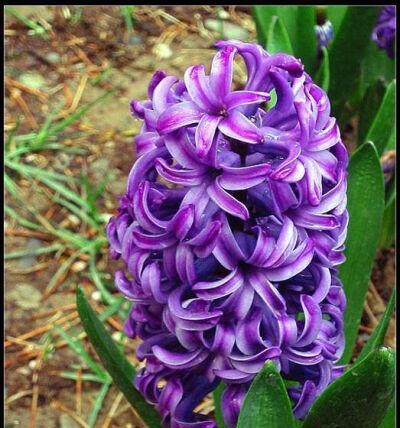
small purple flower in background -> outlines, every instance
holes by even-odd
[[[315,26],[315,30],[317,38],[317,41],[318,51],[321,51],[323,47],[326,47],[333,38],[334,34],[334,30],[331,21],[327,20],[321,25],[317,25]]]
[[[394,57],[394,53],[396,30],[396,5],[390,5],[383,7],[372,34],[372,38],[376,43],[380,49],[385,49],[389,57],[393,59]]]
[[[346,301],[336,266],[344,261],[343,251],[347,228],[346,183],[348,157],[335,119],[330,116],[330,104],[326,94],[304,71],[301,62],[292,56],[281,53],[270,55],[258,45],[233,40],[216,42],[218,50],[208,76],[203,66],[189,67],[183,81],[158,70],[149,84],[149,101],[131,103],[132,112],[145,122],[135,141],[138,157],[129,175],[126,194],[121,198],[118,214],[109,221],[107,231],[112,258],[125,260],[126,272],[116,272],[116,286],[134,304],[125,325],[126,334],[141,340],[136,352],[145,365],[135,378],[135,386],[159,411],[165,425],[177,428],[214,428],[215,422],[195,410],[199,403],[222,382],[226,385],[222,400],[222,410],[227,427],[234,427],[245,395],[253,379],[268,359],[274,361],[284,378],[293,382],[288,389],[296,418],[304,418],[315,398],[344,370],[337,363],[344,348],[343,317]],[[247,67],[247,82],[240,91],[233,88],[234,59],[239,54]],[[273,91],[277,101],[264,108]]]

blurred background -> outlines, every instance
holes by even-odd
[[[213,41],[222,38],[254,42],[257,38],[251,7],[178,6],[170,7],[124,6],[18,6],[5,8],[5,262],[6,280],[5,315],[6,427],[71,428],[79,427],[124,428],[144,426],[112,383],[91,348],[81,327],[75,304],[75,288],[80,284],[114,339],[135,366],[141,366],[134,356],[135,342],[124,337],[121,329],[130,305],[114,290],[113,275],[119,264],[108,259],[104,227],[116,209],[118,198],[124,191],[127,176],[135,158],[131,142],[142,124],[130,115],[129,100],[147,98],[147,83],[157,68],[180,77],[189,65],[209,62],[214,54]],[[384,309],[394,284],[395,267],[393,237],[383,236],[376,257],[358,336],[358,350],[367,340]],[[350,118],[342,128],[342,137],[350,151],[357,145],[357,119]],[[391,181],[394,169],[394,149],[384,152],[382,163],[387,166],[386,178]],[[386,344],[395,348],[394,317],[386,337]],[[213,412],[212,402],[204,401],[202,413]],[[243,78],[238,67],[238,83]]]

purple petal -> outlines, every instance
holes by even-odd
[[[161,134],[167,134],[178,129],[191,124],[198,123],[204,113],[199,110],[195,103],[189,101],[185,101],[171,106],[160,115],[157,122],[157,131]]]
[[[272,281],[282,281],[290,278],[294,276],[304,270],[310,263],[313,257],[314,251],[314,244],[312,240],[306,240],[298,247],[286,261],[284,266],[275,269],[267,270],[266,273],[267,278]]]
[[[153,100],[153,107],[156,113],[160,115],[162,113],[167,109],[169,104],[168,101],[168,95],[172,87],[178,80],[175,76],[167,76],[155,87],[152,100]]]
[[[219,181],[222,187],[227,190],[243,190],[257,185],[264,181],[268,176],[272,169],[270,164],[262,164],[250,166],[237,168],[225,166],[222,167],[223,171],[222,175],[220,177]]]
[[[199,282],[194,285],[193,289],[196,293],[197,296],[206,300],[213,300],[218,298],[223,297],[232,293],[242,286],[244,279],[243,275],[237,268],[225,277],[217,281],[211,282]]]
[[[163,140],[162,139],[157,132],[143,132],[135,137],[134,141],[135,143],[137,156],[139,157],[149,152],[162,144]]]
[[[224,190],[221,186],[220,181],[220,177],[217,177],[213,183],[207,187],[207,192],[210,198],[222,209],[226,212],[236,217],[246,220],[249,218],[249,214],[248,210],[246,206]]]
[[[312,404],[316,397],[316,389],[314,383],[311,381],[307,380],[304,385],[302,390],[301,395],[296,405],[293,409],[293,413],[297,419],[303,418],[307,413]]]
[[[132,231],[132,238],[134,243],[140,248],[150,250],[159,250],[164,249],[172,245],[176,242],[176,238],[168,232],[160,234],[154,235],[150,235],[140,232],[137,228]]]
[[[191,367],[195,366],[202,362],[207,356],[207,352],[201,349],[191,352],[180,353],[176,352],[170,351],[157,345],[152,347],[153,354],[157,357],[158,361],[159,360],[168,367],[176,369],[187,369]]]
[[[296,347],[300,347],[308,345],[313,342],[316,338],[319,332],[321,326],[322,320],[322,315],[321,310],[317,302],[315,302],[313,298],[307,295],[301,295],[300,300],[303,310],[305,316],[304,327],[302,332],[296,343]]]
[[[193,254],[188,245],[184,244],[180,244],[177,248],[176,255],[176,266],[177,272],[182,282],[186,284],[190,284],[194,283],[196,279],[196,275],[194,263],[194,258]]]
[[[221,213],[220,218],[222,224],[222,228],[220,234],[220,238],[218,241],[216,246],[213,251],[214,255],[221,264],[227,269],[233,270],[237,265],[237,263],[245,258],[242,251],[238,245],[232,232],[228,222],[225,214]]]
[[[199,123],[196,129],[195,138],[196,146],[196,150],[199,156],[202,157],[206,156],[210,150],[217,128],[222,119],[222,116],[216,116],[212,115],[204,114]]]
[[[224,102],[228,111],[235,108],[243,105],[256,104],[262,103],[267,101],[270,99],[270,95],[267,93],[251,91],[235,91],[227,94],[224,99]]]
[[[203,65],[197,65],[188,68],[185,73],[184,78],[185,83],[189,94],[191,98],[203,111],[211,113],[217,111],[221,108],[221,104],[217,97],[217,93],[212,90],[209,85],[205,73]]]
[[[198,234],[191,239],[187,241],[186,240],[187,244],[192,245],[195,247],[193,251],[198,257],[203,258],[207,257],[212,252],[216,245],[218,240],[221,229],[221,221],[213,221],[206,224],[205,228],[201,230]]]
[[[140,226],[150,232],[158,233],[162,232],[165,228],[167,226],[168,222],[159,219],[154,216],[149,208],[147,203],[150,185],[148,181],[143,181],[145,182],[140,183],[136,192],[134,195],[133,204],[134,211],[136,219],[140,225]]]
[[[215,93],[219,100],[224,100],[225,95],[229,93],[232,82],[233,74],[233,62],[236,51],[235,47],[227,46],[217,52],[213,59],[211,68],[210,77],[210,84],[211,90]]]
[[[285,301],[279,292],[265,276],[260,272],[256,271],[248,276],[248,280],[254,289],[264,302],[270,309],[272,313],[284,311],[286,310],[286,305]]]
[[[228,114],[228,116],[222,120],[218,127],[221,132],[227,136],[235,139],[239,141],[248,143],[253,144],[261,143],[263,141],[263,137],[258,127],[253,123],[245,116],[237,110],[231,110]]]
[[[238,370],[251,374],[257,374],[262,368],[266,361],[280,356],[282,352],[280,348],[276,347],[271,347],[265,349],[257,354],[249,356],[245,355],[232,355],[230,358],[232,365]]]
[[[204,181],[205,172],[204,169],[189,170],[183,169],[177,169],[169,166],[165,160],[161,158],[157,159],[155,164],[157,172],[164,178],[169,181],[176,184],[180,184],[184,186],[194,186],[200,184]]]
[[[190,230],[193,224],[194,220],[194,213],[195,209],[193,204],[189,204],[181,207],[179,210],[169,222],[166,230],[172,233],[180,240],[183,240]]]
[[[134,165],[129,174],[127,182],[127,197],[132,198],[139,184],[143,179],[145,175],[150,169],[154,168],[154,163],[155,159],[163,156],[169,153],[165,147],[159,147],[145,154],[136,160]]]

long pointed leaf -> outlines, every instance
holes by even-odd
[[[326,92],[328,92],[329,88],[330,79],[329,60],[329,55],[328,51],[326,47],[322,47],[322,60],[315,77],[315,82]]]
[[[395,125],[395,106],[396,102],[395,98],[396,94],[396,81],[394,80],[389,85],[386,91],[378,111],[367,134],[366,140],[373,141],[380,156],[382,154],[389,141],[393,129]]]
[[[238,421],[237,428],[246,428],[250,427],[265,428],[294,428],[294,421],[290,401],[283,381],[274,364],[270,360],[264,366],[260,373],[256,377],[252,383],[245,397]]]
[[[346,11],[339,28],[329,49],[330,53],[330,61],[331,69],[329,94],[335,116],[339,118],[343,116],[343,106],[355,87],[355,84],[360,72],[362,59],[370,41],[371,34],[379,9],[377,6],[349,6]]]
[[[300,57],[305,67],[305,70],[310,74],[314,71],[317,54],[317,39],[315,31],[316,15],[315,6],[299,6],[297,12],[297,26],[296,43],[292,42],[294,48],[295,56]]]
[[[257,38],[258,42],[262,47],[266,48],[267,40],[272,17],[272,16],[276,14],[277,6],[253,6],[252,11],[253,16],[255,21],[257,32]]]
[[[358,132],[358,142],[361,146],[361,144],[366,141],[367,134],[376,115],[379,109],[386,91],[386,87],[383,79],[377,79],[374,83],[369,86],[365,92],[360,107],[359,115]]]
[[[347,10],[348,6],[329,5],[331,6],[327,6],[327,19],[331,21],[333,26],[334,31],[334,35],[337,34],[340,28],[342,22]]]
[[[392,401],[390,404],[387,412],[382,422],[380,423],[379,428],[395,428],[396,426],[396,420],[395,403],[395,399],[394,397]]]
[[[115,384],[124,395],[128,401],[139,413],[144,422],[151,428],[160,428],[160,420],[159,416],[153,407],[145,401],[141,394],[134,388],[133,383],[135,372],[134,368],[123,355],[114,343],[111,337],[97,317],[95,313],[88,303],[82,290],[78,287],[77,292],[77,309],[81,319],[84,328],[92,344],[106,369],[111,376]]]
[[[353,427],[376,428],[383,419],[393,397],[395,385],[394,379],[395,373],[395,356],[393,350],[386,348],[382,348],[373,352],[360,363],[354,366],[329,386],[317,399],[311,409],[304,423],[302,428],[348,428]]]
[[[289,37],[288,33],[281,19],[277,16],[273,16],[271,19],[271,24],[269,28],[267,43],[267,50],[269,53],[284,52],[289,54],[293,54],[293,49]]]
[[[347,299],[347,308],[345,314],[345,330],[346,346],[342,360],[344,364],[350,360],[363,310],[364,301],[368,286],[371,271],[379,236],[384,206],[384,191],[383,176],[378,156],[375,147],[371,142],[367,142],[354,152],[351,158],[349,166],[348,189],[347,193],[348,199],[349,222],[345,253],[346,261],[340,268],[340,277],[343,283]]]
[[[225,388],[225,386],[222,381],[217,388],[213,391],[213,397],[215,409],[214,412],[218,428],[225,428],[225,425],[224,420],[222,415],[221,404],[221,400],[222,394]]]

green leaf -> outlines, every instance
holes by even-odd
[[[334,37],[338,32],[346,12],[348,8],[348,6],[339,6],[333,5],[331,6],[327,6],[327,19],[331,21],[333,26],[334,32]]]
[[[374,146],[371,142],[366,142],[355,151],[350,160],[347,192],[348,202],[349,221],[345,252],[346,260],[344,264],[340,266],[340,277],[343,283],[347,299],[347,307],[344,318],[346,346],[341,362],[347,363],[351,357],[354,344],[357,335],[359,323],[362,314],[365,296],[367,291],[371,271],[379,236],[384,206],[384,189],[383,176],[378,155]]]
[[[395,219],[396,211],[396,184],[394,178],[390,186],[390,190],[387,196],[385,209],[384,211],[380,238],[379,243],[379,247],[390,247],[393,243],[395,239],[396,223]]]
[[[284,383],[273,362],[268,361],[264,366],[260,373],[256,376],[249,389],[245,397],[239,417],[238,421],[237,428],[246,428],[250,427],[265,428],[294,428],[294,421],[290,401]]]
[[[289,54],[293,54],[293,50],[290,41],[289,36],[285,27],[281,20],[278,16],[273,16],[271,19],[271,24],[269,28],[267,43],[267,51],[270,53],[284,52]]]
[[[384,417],[394,394],[395,384],[395,355],[392,349],[382,348],[373,352],[360,363],[355,365],[329,386],[317,399],[311,409],[304,423],[302,428],[347,428],[351,427],[376,428]]]
[[[384,96],[386,89],[383,79],[377,79],[374,83],[369,86],[365,92],[362,102],[360,106],[359,116],[358,131],[358,144],[361,144],[366,141],[367,134],[376,115],[378,111]]]
[[[221,406],[221,400],[223,392],[225,388],[225,385],[222,381],[218,386],[213,392],[213,397],[215,409],[214,412],[218,428],[225,428],[225,425],[222,413]]]
[[[330,75],[329,66],[329,55],[328,51],[326,47],[322,47],[322,60],[317,72],[314,80],[315,80],[316,84],[320,86],[326,92],[328,92],[329,88]]]
[[[316,22],[315,6],[303,6],[281,5],[279,6],[253,6],[252,11],[256,25],[258,42],[269,51],[276,48],[276,42],[272,40],[272,45],[269,44],[270,31],[273,24],[272,17],[277,16],[283,25],[286,31],[284,37],[288,36],[289,44],[286,39],[274,52],[282,51],[293,54],[301,59],[305,66],[306,71],[310,73],[314,70],[317,53],[317,41],[314,27]]]
[[[103,384],[96,398],[92,409],[88,419],[88,425],[90,428],[94,427],[99,413],[103,404],[105,398],[108,392],[110,387],[110,383],[107,383]]]
[[[392,130],[395,125],[395,110],[396,82],[394,79],[387,88],[383,99],[380,105],[379,109],[371,126],[369,129],[366,140],[373,141],[377,149],[379,155],[381,155],[388,143],[391,136]]]
[[[371,40],[362,61],[361,68],[360,90],[362,95],[363,95],[367,87],[374,83],[378,79],[382,79],[387,84],[395,78],[395,63],[394,59],[390,59],[385,51],[379,48],[374,41]]]
[[[317,39],[315,31],[316,19],[316,15],[315,6],[299,6],[297,10],[297,23],[296,42],[292,42],[294,49],[295,56],[301,58],[306,70],[309,74],[313,72],[315,67],[317,55]]]
[[[75,351],[92,371],[100,378],[101,378],[103,382],[110,382],[110,378],[100,365],[96,363],[84,348],[82,342],[78,338],[70,336],[66,331],[59,326],[55,325],[54,328],[63,339],[68,343],[69,347]]]
[[[396,424],[395,403],[395,398],[393,398],[390,404],[387,412],[382,422],[380,423],[379,428],[395,428]]]
[[[395,150],[396,148],[396,127],[393,127],[392,130],[391,134],[389,138],[389,140],[386,147],[386,150]]]
[[[365,358],[370,352],[379,347],[383,345],[384,340],[387,329],[389,325],[390,320],[395,307],[395,300],[396,292],[395,287],[393,290],[385,311],[378,325],[375,329],[373,333],[367,343],[363,348],[358,358],[357,359],[357,363]]]
[[[253,16],[255,21],[257,32],[257,39],[259,44],[265,48],[267,44],[267,39],[271,22],[272,17],[276,14],[277,8],[276,6],[253,6],[252,11]]]
[[[134,388],[133,383],[135,372],[134,368],[115,345],[109,334],[97,317],[95,313],[88,303],[81,288],[77,288],[77,308],[81,321],[90,341],[107,371],[111,376],[115,384],[124,395],[128,401],[138,412],[145,423],[151,428],[160,428],[160,420],[159,416],[153,407],[145,401],[141,394]]]
[[[343,114],[343,107],[350,94],[351,94],[359,77],[362,59],[369,45],[371,34],[377,15],[379,8],[375,6],[349,6],[346,10],[344,17],[329,49],[330,57],[330,87],[329,94],[332,104],[334,115],[340,119]]]

